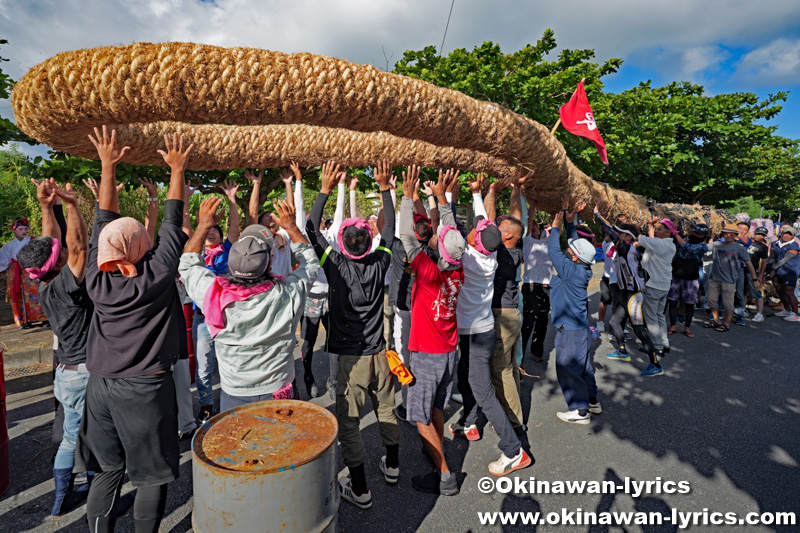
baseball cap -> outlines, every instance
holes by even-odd
[[[789,225],[782,227],[780,234],[789,233],[792,235],[796,235],[796,230],[791,226],[787,226]]]
[[[256,224],[249,226],[240,234],[239,238],[231,247],[228,258],[228,266],[231,275],[237,278],[246,279],[257,279],[264,275],[269,265],[271,249],[273,242],[273,234],[264,226]]]
[[[754,234],[763,235],[767,236],[769,232],[768,229],[764,226],[759,226],[754,230]]]

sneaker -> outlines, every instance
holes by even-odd
[[[663,368],[657,366],[650,363],[646,369],[640,371],[640,374],[646,376],[655,376],[664,374]]]
[[[630,361],[631,359],[629,354],[627,353],[623,353],[618,350],[614,351],[615,352],[605,354],[606,357],[610,359],[620,360],[625,361]]]
[[[774,314],[774,316],[781,317],[786,317],[790,315],[791,314],[789,311],[785,310],[781,311]]]
[[[390,468],[386,466],[386,456],[382,456],[379,466],[382,473],[383,473],[385,481],[390,484],[397,484],[399,477],[399,466],[394,468]]]
[[[559,419],[565,422],[577,424],[590,424],[590,417],[588,413],[582,416],[578,410],[572,410],[570,411],[562,412],[558,412],[557,415]]]
[[[417,491],[449,496],[457,495],[459,490],[455,473],[451,472],[448,481],[442,481],[440,473],[435,470],[427,474],[412,477],[412,487]]]
[[[746,324],[743,318],[740,317],[735,320],[736,325],[745,326]]]
[[[353,492],[350,477],[344,477],[339,479],[339,489],[341,498],[363,509],[369,509],[372,505],[371,492],[368,490],[365,494],[357,495]]]
[[[508,474],[514,471],[528,467],[532,464],[532,459],[521,447],[518,453],[514,458],[509,458],[502,454],[499,459],[489,464],[488,467],[490,473],[496,476],[500,476]]]
[[[764,317],[762,313],[757,313],[752,319],[753,322],[762,322],[764,321]]]
[[[782,319],[785,321],[792,322],[800,322],[800,316],[797,315],[793,313],[790,314],[790,315]]]
[[[460,394],[455,393],[457,394],[451,394],[450,400],[456,403],[463,404],[463,396]]]
[[[335,401],[336,397],[336,381],[330,377],[329,377],[326,382],[326,386],[329,396],[332,401]]]
[[[304,377],[305,384],[307,393],[310,398],[315,398],[320,395],[319,391],[314,379],[313,375],[307,373]]]
[[[202,405],[197,417],[201,424],[205,424],[213,415],[213,405]]]
[[[589,403],[588,406],[588,411],[592,414],[598,415],[602,413],[602,408],[600,403],[599,401],[595,403]]]
[[[480,440],[481,437],[478,429],[476,425],[474,424],[468,426],[464,426],[457,422],[449,425],[448,429],[452,435],[465,438],[470,441],[475,441]]]

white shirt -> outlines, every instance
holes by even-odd
[[[458,296],[456,314],[459,334],[473,334],[486,332],[494,329],[494,318],[491,307],[494,288],[493,282],[497,265],[496,252],[486,256],[477,251],[474,247],[468,244],[462,258],[462,264],[464,271],[464,280]]]
[[[645,286],[658,290],[669,290],[671,285],[672,275],[672,261],[676,252],[676,247],[672,239],[653,238],[640,235],[638,239],[641,246],[645,248],[641,263],[643,268],[650,275]]]
[[[291,262],[291,239],[287,232],[282,228],[279,228],[275,236],[276,241],[277,241],[280,235],[284,240],[283,248],[279,248],[278,243],[275,242],[272,251],[272,265],[271,269],[272,273],[278,276],[287,277],[292,273]]]
[[[547,243],[549,238],[546,235],[539,239],[535,239],[528,234],[523,240],[523,259],[524,263],[523,282],[530,283],[549,284],[552,276],[553,266],[549,256]]]
[[[604,240],[602,243],[602,247],[604,255],[604,277],[609,277],[609,283],[617,283],[617,278],[616,273],[614,267],[613,256],[616,255],[616,250],[612,256],[610,257],[607,255],[609,250],[614,246],[614,242],[609,242]]]
[[[31,238],[30,236],[26,236],[23,240],[20,240],[15,237],[14,239],[4,245],[0,251],[0,272],[7,270],[12,260],[15,260],[20,249],[30,242]]]

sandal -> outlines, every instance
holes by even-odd
[[[728,332],[730,328],[729,327],[729,326],[723,323],[724,324],[720,324],[715,330],[719,332]]]
[[[703,327],[706,328],[717,328],[721,325],[714,320],[712,319],[704,323]]]
[[[693,338],[696,336],[690,331],[684,331],[684,335],[689,338]]]
[[[677,329],[672,329],[671,327],[668,331],[668,335],[672,335],[676,333],[677,331]]]

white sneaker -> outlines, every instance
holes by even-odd
[[[588,414],[584,415],[580,415],[579,410],[571,410],[573,411],[560,412],[556,413],[559,419],[565,422],[579,424],[590,424],[590,418]]]
[[[339,479],[339,488],[341,497],[360,508],[367,509],[372,506],[371,492],[369,491],[359,496],[353,493],[350,477],[344,477]]]
[[[521,447],[518,453],[514,458],[509,458],[502,454],[499,459],[489,464],[488,467],[491,474],[498,476],[505,475],[513,471],[525,468],[533,462],[530,457]]]
[[[456,403],[463,404],[463,397],[461,394],[455,393],[457,394],[451,394],[450,400]]]
[[[777,312],[773,315],[775,316],[780,317],[786,317],[793,313],[788,312],[790,311],[784,310],[783,311]]]
[[[762,322],[764,321],[764,317],[763,314],[759,313],[757,313],[752,319],[753,322]]]
[[[783,319],[784,321],[793,322],[800,322],[800,316],[797,315],[793,313],[792,313]]]
[[[399,477],[399,466],[395,468],[390,468],[386,466],[386,456],[382,456],[379,466],[381,471],[383,474],[386,482],[392,484],[397,484]]]
[[[602,408],[600,403],[599,401],[596,403],[589,403],[588,406],[588,410],[590,413],[598,415],[602,413]]]

